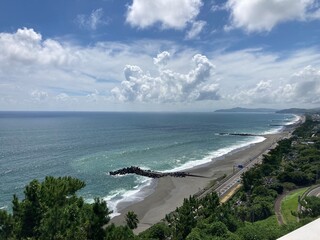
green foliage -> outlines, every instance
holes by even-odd
[[[47,176],[41,184],[38,180],[31,181],[26,187],[24,192],[25,198],[21,201],[14,195],[12,203],[12,215],[4,211],[0,211],[0,239],[37,239],[41,240],[54,239],[54,240],[75,239],[79,240],[92,239],[96,240],[105,239],[107,235],[126,236],[122,239],[131,239],[127,236],[133,236],[132,232],[129,228],[113,227],[110,233],[103,228],[110,220],[109,215],[110,213],[105,202],[98,198],[95,199],[93,204],[85,203],[82,198],[76,196],[76,192],[85,186],[84,181],[69,177],[62,177],[56,178]],[[108,238],[112,240],[118,238]]]
[[[258,186],[262,184],[262,176],[263,176],[259,167],[257,166],[249,170],[251,171],[244,172],[242,175],[242,180],[243,186],[245,191],[247,191],[251,190],[254,186]]]
[[[312,116],[306,116],[306,120],[304,124],[303,124],[298,128],[294,131],[294,135],[295,135],[302,138],[306,138],[310,136],[310,133],[314,126],[314,123],[311,117]]]
[[[297,187],[294,183],[290,182],[283,182],[282,185],[284,189],[290,191],[296,189],[297,189]]]
[[[134,240],[135,238],[135,237],[131,229],[127,226],[115,226],[113,223],[106,228],[106,237],[103,239],[108,240]]]
[[[284,189],[284,186],[282,184],[278,183],[273,183],[268,186],[269,188],[270,189],[274,190],[278,193],[276,194],[282,194]]]
[[[13,231],[14,226],[14,222],[12,216],[7,213],[6,211],[2,210],[0,210],[0,239],[9,239]]]
[[[241,239],[246,240],[273,240],[283,235],[283,233],[281,229],[277,224],[277,223],[274,224],[269,221],[257,221],[259,222],[251,223],[246,223],[244,227],[240,228],[236,233]]]
[[[187,236],[186,240],[205,240],[205,237],[202,235],[204,235],[201,230],[202,229],[196,228],[192,229],[192,232]]]
[[[278,179],[282,182],[291,182],[299,186],[302,186],[310,184],[313,182],[314,182],[314,176],[308,174],[308,173],[301,171],[297,170],[291,171],[287,169],[287,170],[279,174]]]
[[[89,207],[84,203],[82,198],[76,197],[75,192],[85,186],[84,182],[70,177],[58,178],[50,177],[46,177],[44,182],[42,183],[36,180],[31,181],[26,187],[24,192],[25,198],[20,202],[16,196],[14,196],[13,203],[13,217],[15,221],[15,227],[14,231],[17,238],[28,238],[33,237],[37,239],[44,239],[48,238],[52,239],[75,238],[82,239],[86,237],[86,234],[90,227],[84,211]],[[107,215],[108,211],[103,214]]]
[[[126,221],[127,225],[130,229],[134,229],[138,227],[137,226],[139,222],[137,215],[132,211],[129,211],[126,215]]]
[[[304,209],[301,214],[301,216],[308,217],[316,217],[320,216],[320,198],[313,196],[309,196],[311,197],[306,197],[300,202]]]
[[[98,198],[94,198],[94,202],[92,205],[92,211],[88,213],[90,217],[89,220],[90,222],[90,226],[89,239],[103,239],[105,234],[105,232],[102,226],[106,225],[110,220],[109,214],[112,213],[108,210],[106,202]]]
[[[163,240],[167,239],[170,235],[171,234],[171,230],[170,227],[163,222],[161,222],[154,225],[147,230],[141,234],[139,235],[140,239],[150,240],[154,239]]]

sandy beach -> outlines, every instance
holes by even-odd
[[[203,176],[203,178],[195,177],[177,178],[171,177],[167,177],[157,180],[154,192],[143,200],[127,207],[119,205],[121,215],[114,218],[110,221],[116,224],[125,224],[125,214],[129,211],[134,211],[138,216],[140,222],[137,229],[136,228],[135,233],[139,233],[145,230],[165,217],[166,214],[173,211],[183,203],[183,199],[195,194],[207,186],[213,180],[226,174],[228,175],[232,174],[234,165],[244,164],[257,158],[265,153],[281,139],[289,136],[294,126],[292,126],[279,133],[267,135],[263,135],[266,139],[263,142],[257,143],[230,153],[218,159],[213,159],[210,163],[193,168],[185,171],[193,174]]]

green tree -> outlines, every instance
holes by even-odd
[[[130,229],[134,229],[137,228],[139,221],[137,216],[138,215],[133,212],[134,211],[129,211],[126,215],[126,221],[127,225]]]
[[[171,233],[171,231],[168,225],[166,225],[163,221],[152,226],[141,234],[139,236],[140,239],[144,239],[148,240],[152,239],[163,240],[168,239]]]
[[[110,220],[109,214],[112,212],[108,210],[108,209],[105,201],[100,200],[99,198],[95,198],[94,202],[92,205],[92,212],[90,221],[90,225],[89,238],[92,239],[104,239],[104,237],[106,233],[102,226],[106,225]]]
[[[106,235],[105,240],[134,240],[135,238],[135,237],[131,229],[127,226],[115,226],[113,223],[106,228]]]
[[[109,215],[110,213],[105,202],[97,198],[93,204],[85,203],[82,198],[76,196],[76,192],[86,185],[83,181],[69,177],[56,178],[52,177],[46,177],[42,183],[36,180],[31,181],[26,187],[24,192],[25,198],[21,201],[14,195],[13,200],[12,215],[4,211],[0,211],[0,236],[6,236],[0,239],[37,239],[42,240],[52,239],[56,240],[71,239],[85,240],[86,239],[101,240],[105,238],[107,232],[103,228],[110,220]]]
[[[4,210],[0,210],[0,239],[10,239],[8,238],[12,237],[13,233],[14,224],[12,216],[5,211]]]

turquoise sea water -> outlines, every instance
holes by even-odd
[[[0,208],[10,208],[13,193],[17,193],[22,198],[24,186],[34,178],[41,180],[47,175],[60,176],[73,176],[85,181],[87,185],[80,193],[87,201],[91,201],[94,197],[102,197],[108,200],[109,207],[116,211],[116,204],[122,201],[130,201],[141,197],[140,188],[152,182],[146,178],[131,175],[122,177],[112,177],[108,175],[109,171],[133,165],[156,170],[167,171],[175,169],[186,169],[210,161],[214,157],[219,157],[233,150],[256,142],[263,141],[264,137],[250,137],[223,135],[218,133],[241,133],[262,134],[281,130],[281,126],[296,120],[294,115],[279,114],[209,113],[77,113],[55,112],[0,112]]]

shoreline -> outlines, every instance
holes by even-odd
[[[280,140],[286,137],[289,137],[292,131],[304,120],[301,115],[298,122],[285,126],[282,131],[274,134],[267,134],[262,136],[266,139],[265,140],[251,145],[234,150],[220,157],[213,158],[211,162],[205,163],[187,170],[189,173],[204,176],[204,178],[189,177],[183,178],[166,177],[155,180],[153,180],[153,183],[149,186],[144,187],[149,191],[153,192],[150,194],[141,201],[133,203],[125,202],[118,205],[120,215],[111,219],[111,222],[120,225],[125,224],[125,214],[129,211],[134,211],[137,215],[140,222],[137,229],[136,228],[135,233],[139,233],[147,229],[156,223],[160,222],[165,216],[167,214],[173,211],[178,207],[182,205],[184,199],[199,192],[210,184],[210,182],[224,175],[224,174],[231,175],[233,171],[234,166],[240,164],[246,164],[262,156]]]

